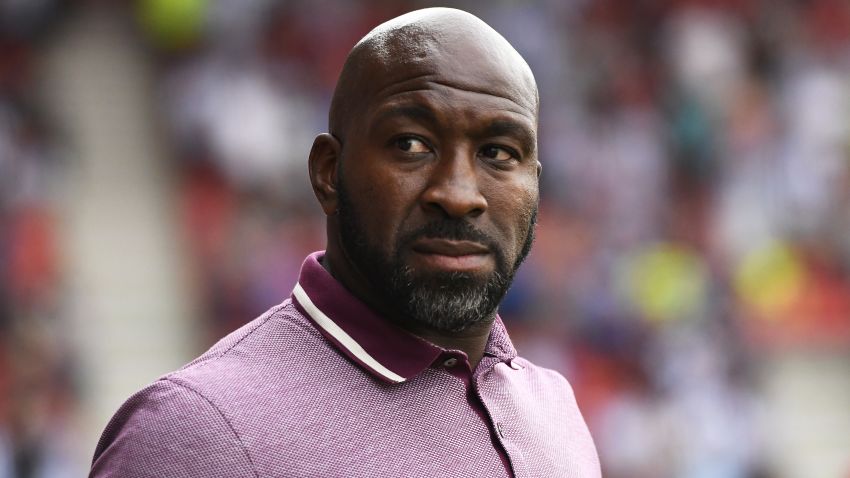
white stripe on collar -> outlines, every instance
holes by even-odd
[[[293,293],[300,304],[313,320],[367,367],[376,373],[395,383],[405,382],[405,378],[393,372],[385,367],[370,355],[350,336],[331,319],[313,304],[311,300],[299,283],[296,283]]]

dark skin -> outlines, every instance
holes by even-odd
[[[316,137],[308,160],[312,187],[327,217],[327,248],[322,265],[351,292],[383,316],[393,317],[397,314],[348,256],[341,242],[337,214],[339,185],[342,180],[371,243],[378,245],[388,254],[399,252],[406,265],[423,273],[459,271],[484,278],[496,268],[494,250],[477,243],[434,239],[421,241],[400,252],[393,250],[399,236],[437,218],[464,219],[495,240],[505,259],[514,265],[529,231],[528,219],[537,202],[540,165],[537,156],[537,89],[528,66],[505,40],[480,20],[466,13],[449,9],[426,9],[394,19],[370,33],[353,50],[337,85],[330,121],[331,132]],[[396,321],[401,327],[443,348],[464,351],[473,370],[481,360],[495,315],[458,332],[447,332],[410,321]]]

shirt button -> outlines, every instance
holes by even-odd
[[[443,362],[443,365],[448,368],[454,367],[457,363],[459,361],[455,358],[449,358]]]
[[[504,430],[503,424],[499,421],[496,425],[496,427],[498,434],[502,439],[506,439],[506,434]]]

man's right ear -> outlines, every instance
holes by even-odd
[[[328,133],[322,133],[315,138],[309,156],[308,164],[310,180],[314,193],[326,215],[332,215],[336,213],[338,208],[337,177],[338,163],[341,153],[341,143],[337,138]]]

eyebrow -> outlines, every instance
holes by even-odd
[[[534,134],[521,124],[514,121],[499,119],[491,122],[482,132],[484,136],[508,136],[517,138],[521,144],[526,153],[534,153],[536,141]]]
[[[480,131],[481,137],[505,136],[517,138],[526,154],[533,154],[536,150],[536,138],[533,132],[519,122],[505,119],[495,119]],[[434,125],[439,123],[436,115],[430,108],[420,105],[395,105],[381,109],[374,121],[375,125],[394,118],[399,117],[417,120]]]

